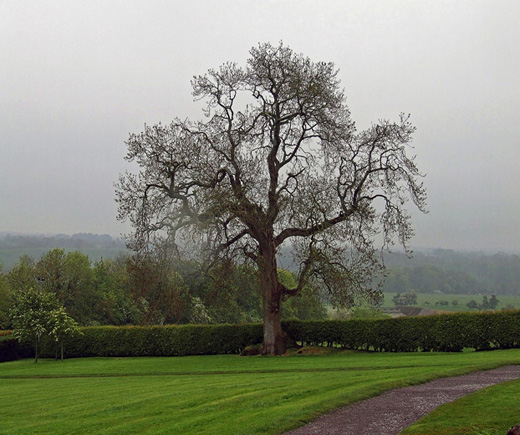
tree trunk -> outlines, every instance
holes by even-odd
[[[37,363],[38,361],[38,350],[39,338],[37,338],[35,345],[35,361],[33,362]]]
[[[276,250],[273,241],[260,245],[258,261],[261,288],[263,295],[263,322],[264,338],[262,352],[263,355],[280,355],[285,353],[286,349],[285,339],[286,335],[283,331],[281,325],[281,287],[278,282],[276,258]]]
[[[61,341],[61,361],[65,360],[64,359],[64,348],[63,341]]]
[[[286,350],[285,337],[286,335],[283,331],[281,325],[281,311],[280,309],[281,299],[280,295],[274,295],[269,291],[264,291],[264,305],[263,322],[264,338],[262,352],[263,355],[280,355],[284,354]]]

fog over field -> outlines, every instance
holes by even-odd
[[[0,1],[0,231],[47,234],[88,232],[116,236],[131,230],[117,221],[113,185],[119,174],[132,167],[123,161],[128,133],[142,131],[144,124],[167,123],[175,117],[201,118],[201,104],[192,102],[190,79],[230,60],[244,65],[249,49],[261,42],[284,43],[314,60],[335,62],[354,119],[360,131],[379,119],[398,120],[400,112],[410,113],[417,130],[413,142],[419,167],[426,175],[429,214],[424,215],[411,208],[417,233],[411,245],[467,250],[520,252],[520,170],[520,97],[519,2],[515,0],[483,1],[476,0],[374,1],[204,1],[178,2],[156,1]]]

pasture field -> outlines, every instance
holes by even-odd
[[[470,310],[466,304],[472,300],[476,301],[479,305],[482,301],[482,295],[452,294],[436,294],[418,293],[416,306],[424,308],[435,309],[454,312],[459,311],[477,311],[475,310]],[[520,295],[516,296],[510,295],[496,295],[499,302],[497,309],[504,309],[508,306],[519,308],[520,306]],[[389,308],[395,307],[391,299],[397,294],[395,293],[385,292],[383,306]],[[450,305],[440,305],[435,302],[448,301]],[[456,306],[452,303],[456,301]],[[487,295],[489,300],[490,295]]]
[[[308,422],[320,414],[346,404],[376,395],[387,389],[424,382],[438,377],[459,375],[480,369],[489,369],[508,364],[520,364],[520,349],[487,352],[439,353],[371,353],[327,350],[328,354],[316,355],[293,355],[281,357],[244,357],[229,355],[156,358],[85,358],[60,361],[42,360],[36,364],[29,360],[0,363],[0,433],[17,434],[39,433],[52,434],[108,433],[115,434],[144,433],[221,434],[277,434]]]

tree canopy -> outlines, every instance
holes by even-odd
[[[279,354],[285,351],[284,334],[280,325],[282,301],[300,294],[310,280],[321,286],[335,305],[349,306],[360,296],[378,298],[380,294],[373,286],[373,274],[380,267],[374,238],[381,235],[383,248],[391,244],[395,237],[405,246],[413,233],[405,205],[410,200],[421,210],[425,209],[426,193],[420,180],[421,174],[406,150],[415,129],[404,114],[397,122],[383,120],[364,131],[357,132],[340,85],[337,71],[332,63],[315,62],[283,45],[274,46],[268,43],[252,48],[245,68],[229,62],[192,80],[194,98],[206,102],[205,121],[177,120],[165,125],[145,126],[144,132],[129,135],[127,160],[137,162],[141,172],[122,174],[116,188],[116,199],[119,205],[118,219],[130,221],[134,230],[129,240],[130,247],[138,251],[146,250],[165,239],[179,250],[207,258],[211,265],[229,259],[250,260],[257,268],[263,300],[264,354]],[[278,279],[277,268],[281,248],[289,246],[299,265],[295,288],[288,288]]]

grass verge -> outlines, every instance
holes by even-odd
[[[518,399],[520,388],[520,379],[486,388],[440,407],[402,432],[402,435],[463,435],[467,434],[480,435],[503,435],[513,426],[520,423],[520,403]]]
[[[124,434],[128,433],[239,434],[277,434],[308,422],[320,414],[346,404],[376,395],[387,389],[424,382],[438,377],[459,375],[480,369],[488,369],[508,364],[520,364],[520,350],[490,352],[385,354],[379,353],[341,352],[321,356],[243,357],[229,355],[165,358],[105,358],[73,359],[62,362],[43,360],[36,364],[28,360],[0,363],[0,433],[101,433]]]

